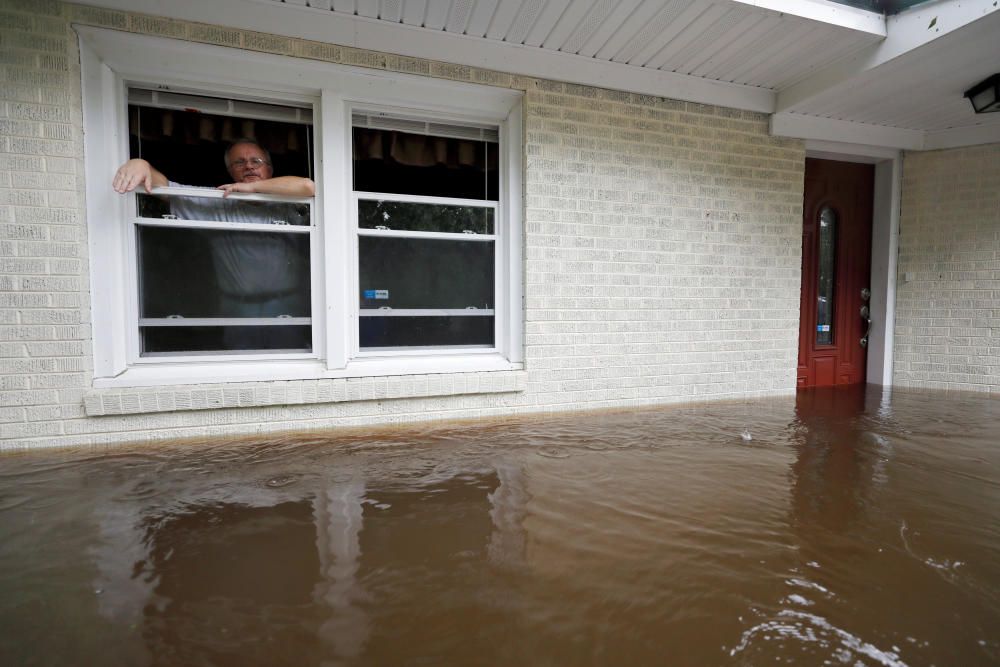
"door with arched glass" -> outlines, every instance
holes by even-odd
[[[869,298],[870,260],[874,167],[870,165],[815,159],[806,159],[802,246],[802,275],[799,348],[797,383],[799,388],[864,383],[865,379],[867,336],[869,324]]]

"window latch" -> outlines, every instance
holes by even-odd
[[[476,233],[476,232],[472,230],[463,230],[462,234],[475,235]]]
[[[392,307],[388,306],[382,306],[377,309],[385,311],[392,310]]]
[[[275,220],[271,220],[271,224],[274,225],[281,225],[286,226],[290,224],[288,222],[284,220],[274,219]]]
[[[179,314],[170,314],[172,315],[167,315],[166,319],[184,319],[184,316]]]
[[[378,225],[374,227],[376,230],[389,231],[390,231],[390,227],[382,225]]]

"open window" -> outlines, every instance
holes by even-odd
[[[521,92],[511,90],[345,66],[79,26],[83,75],[88,222],[92,270],[95,388],[106,387],[518,370],[523,362]],[[315,181],[315,198],[239,194],[223,197],[217,185],[232,182],[223,159],[227,144],[248,135],[268,151],[275,176],[304,176]],[[168,187],[121,196],[110,187],[111,174],[129,157],[145,158],[172,181]]]
[[[133,86],[128,89],[129,158],[144,158],[171,179],[170,187],[156,189],[151,195],[137,188],[130,238],[134,238],[138,349],[139,357],[242,354],[309,353],[313,350],[311,295],[312,198],[233,194],[226,197],[214,186],[234,181],[227,169],[226,149],[235,142],[248,142],[272,174],[312,177],[312,110],[308,108]]]

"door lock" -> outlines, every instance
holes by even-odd
[[[866,324],[866,329],[864,334],[859,343],[862,348],[866,348],[868,344],[872,323],[870,315],[870,309],[868,304],[864,303],[860,308],[859,314]],[[861,293],[860,295],[863,302],[868,302],[871,296],[870,289],[866,287],[861,289]]]

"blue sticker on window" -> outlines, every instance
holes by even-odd
[[[363,293],[365,299],[389,299],[389,290],[364,290]]]
[[[817,327],[817,331],[820,332],[829,332],[830,330],[830,325],[826,324],[827,325],[818,325]]]

